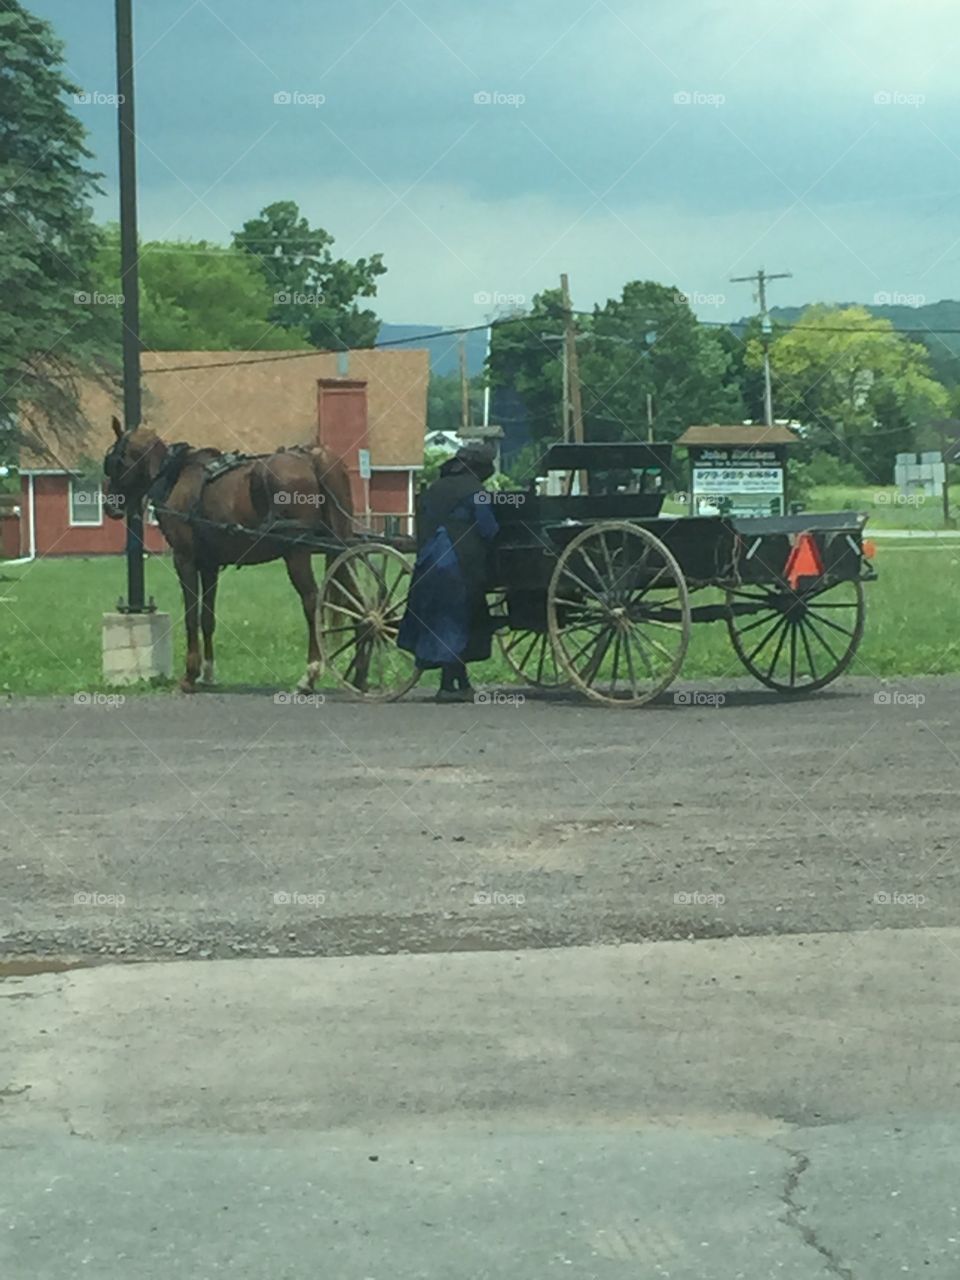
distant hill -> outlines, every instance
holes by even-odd
[[[459,336],[452,336],[409,344],[429,350],[431,372],[438,375],[444,375],[456,372],[459,366]],[[414,338],[420,334],[442,331],[446,326],[438,324],[394,324],[385,322],[381,326],[378,338],[379,342],[395,341],[399,339]],[[468,373],[471,377],[482,371],[486,354],[486,332],[482,329],[465,335]]]
[[[942,300],[937,302],[917,306],[897,304],[864,304],[853,302],[835,304],[840,307],[862,306],[873,316],[890,320],[896,329],[903,331],[946,330],[954,329],[957,333],[933,336],[933,341],[940,341],[954,352],[960,352],[960,300]],[[785,323],[797,322],[805,307],[776,307],[771,309],[771,319]]]
[[[960,385],[960,301],[946,299],[933,303],[915,306],[895,303],[869,304],[850,302],[830,304],[839,308],[861,306],[873,316],[890,320],[897,330],[910,333],[912,338],[923,342],[928,349],[933,374],[947,386]],[[806,307],[771,307],[770,315],[774,323],[792,324],[798,321]],[[735,332],[741,332],[750,320],[746,317],[730,326]]]
[[[840,309],[857,306],[861,307],[875,317],[889,319],[897,330],[914,332],[919,338],[925,330],[941,331],[954,329],[958,332],[930,335],[935,342],[939,338],[951,351],[960,352],[960,300],[942,300],[935,303],[916,306],[897,304],[869,304],[857,302],[842,302],[828,305]],[[810,304],[800,306],[770,308],[771,320],[785,324],[796,323]],[[740,331],[749,323],[750,317],[745,317],[731,324],[731,329]]]

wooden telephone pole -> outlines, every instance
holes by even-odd
[[[580,380],[575,325],[570,296],[568,277],[565,272],[561,277],[562,302],[564,314],[564,331],[566,362],[566,378],[572,417],[573,439],[576,443],[584,443],[584,431]]]
[[[584,443],[584,427],[575,323],[572,308],[567,273],[562,273],[561,278],[562,303],[564,315],[565,380],[572,416],[573,443]],[[580,471],[579,476],[579,492],[585,495],[588,490],[588,479],[586,471]],[[573,473],[571,471],[569,481],[572,488]],[[566,423],[564,437],[567,438]]]

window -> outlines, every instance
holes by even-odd
[[[101,487],[99,481],[80,477],[71,477],[69,483],[69,522],[71,526],[98,526],[103,524]]]

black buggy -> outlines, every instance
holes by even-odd
[[[536,687],[572,685],[592,699],[610,705],[641,706],[666,689],[681,671],[693,623],[725,621],[736,656],[752,675],[772,689],[791,695],[823,688],[848,668],[863,635],[865,605],[862,583],[875,576],[863,545],[864,516],[852,512],[766,517],[661,515],[666,485],[671,479],[672,446],[665,443],[553,444],[540,463],[539,475],[561,473],[560,493],[548,497],[535,489],[490,494],[499,525],[490,598],[503,623],[499,639],[504,659],[519,678]],[[400,697],[415,683],[419,673],[394,644],[405,603],[411,564],[398,548],[379,542],[352,546],[330,567],[320,604],[335,611],[334,625],[324,640],[325,657],[342,684],[371,701]],[[344,567],[353,575],[352,601],[338,597],[331,580]]]

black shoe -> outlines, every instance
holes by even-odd
[[[473,702],[474,698],[473,690],[469,688],[465,689],[446,689],[441,687],[437,692],[434,699],[437,703],[446,704]]]

